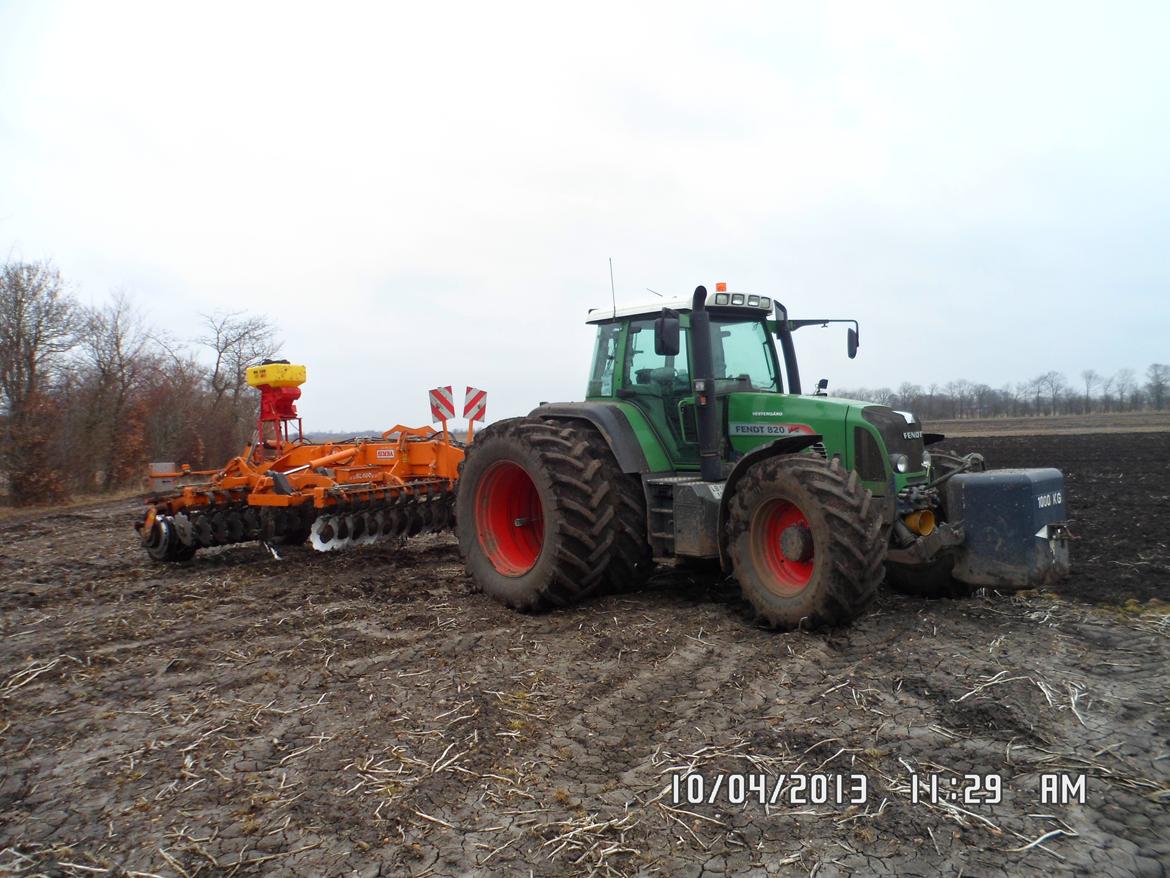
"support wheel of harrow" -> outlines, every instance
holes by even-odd
[[[768,458],[752,467],[739,482],[731,500],[727,525],[728,549],[735,576],[747,601],[754,607],[758,620],[774,628],[831,626],[851,621],[869,604],[882,580],[885,546],[880,506],[862,485],[856,473],[844,470],[838,460],[828,461],[809,455],[791,455]]]
[[[182,543],[172,522],[161,516],[155,519],[150,531],[143,540],[143,544],[149,556],[154,560],[160,562],[181,562],[189,560],[193,557],[196,551],[196,547]]]
[[[517,418],[495,423],[476,436],[462,465],[456,504],[457,532],[460,548],[469,573],[484,592],[515,610],[536,611],[569,604],[604,590],[611,590],[645,574],[649,557],[634,540],[635,535],[644,543],[634,497],[621,480],[628,479],[601,438],[592,427],[578,422]]]

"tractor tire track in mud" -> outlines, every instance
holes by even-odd
[[[256,545],[203,552],[190,564],[155,565],[134,544],[132,503],[121,502],[0,521],[0,870],[16,874],[297,875],[809,875],[1163,875],[1170,856],[1170,726],[1167,543],[1170,496],[1164,477],[1170,433],[958,440],[947,446],[982,448],[993,466],[1057,465],[1068,474],[1076,574],[1053,592],[928,601],[882,592],[868,612],[846,629],[778,634],[756,628],[733,583],[682,568],[660,568],[646,588],[543,615],[518,615],[473,592],[451,537],[440,535],[327,555],[289,547],[278,562]],[[864,774],[869,785],[866,804],[673,803],[670,775],[689,769],[708,782],[729,772]],[[912,802],[909,772],[1003,776],[1001,804]],[[1041,773],[1086,777],[1086,803],[1042,804]]]

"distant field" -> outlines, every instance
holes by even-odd
[[[995,435],[1000,436],[1022,436],[1042,434],[1074,434],[1128,432],[1153,432],[1170,431],[1170,411],[1158,412],[1135,412],[1045,417],[1024,417],[927,421],[924,429],[954,437]]]

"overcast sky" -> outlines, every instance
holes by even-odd
[[[862,321],[859,359],[847,361],[843,328],[798,333],[806,378],[829,377],[832,387],[973,379],[998,386],[1056,368],[1074,376],[1170,361],[1170,8],[1169,3],[677,4],[220,4],[0,2],[0,255],[55,260],[79,299],[96,303],[123,287],[159,326],[191,338],[201,312],[247,308],[278,323],[286,355],[310,369],[301,410],[310,428],[361,428],[427,421],[425,390],[440,383],[487,388],[490,418],[521,414],[540,401],[582,398],[593,333],[583,325],[586,309],[610,302],[608,258],[613,257],[619,304],[651,299],[646,287],[674,296],[717,281],[782,299],[794,316],[850,316]]]

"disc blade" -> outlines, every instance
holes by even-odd
[[[379,534],[378,525],[374,513],[365,512],[359,513],[354,517],[360,517],[362,521],[361,536],[353,540],[354,545],[369,545],[377,540]],[[354,532],[351,525],[351,533]]]
[[[377,542],[384,539],[383,533],[383,529],[385,525],[384,515],[381,511],[369,513],[369,542]]]
[[[337,536],[337,523],[334,516],[328,515],[321,515],[315,519],[310,530],[310,542],[314,550],[321,552],[335,551],[343,547],[347,541],[340,540]]]

